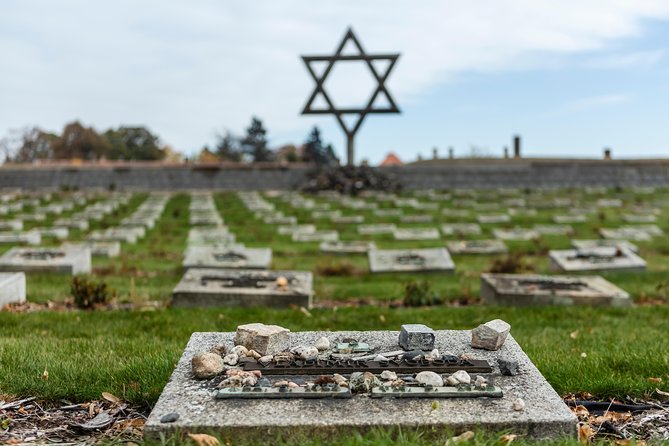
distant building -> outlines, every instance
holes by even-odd
[[[380,166],[392,166],[403,165],[404,163],[400,160],[398,156],[391,152],[386,156],[386,158],[381,162]]]

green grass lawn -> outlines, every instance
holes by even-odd
[[[156,401],[193,331],[233,331],[238,324],[257,321],[282,325],[293,330],[398,330],[402,323],[424,323],[436,329],[470,329],[490,319],[501,318],[512,324],[512,334],[559,394],[588,392],[602,399],[612,397],[658,398],[655,389],[669,391],[669,306],[669,242],[663,237],[639,244],[641,256],[649,262],[647,273],[605,273],[604,277],[629,292],[640,305],[626,309],[594,308],[502,308],[471,304],[479,293],[479,273],[490,268],[495,256],[455,256],[456,274],[415,274],[369,275],[365,256],[326,256],[319,253],[317,243],[295,243],[255,218],[232,192],[215,194],[217,206],[237,240],[249,246],[269,246],[273,248],[273,269],[315,270],[315,307],[308,316],[298,309],[172,309],[165,306],[140,310],[38,312],[17,314],[0,311],[0,394],[77,402],[99,398],[102,391],[110,392],[134,404],[150,408]],[[123,244],[121,256],[113,259],[94,259],[92,279],[107,282],[121,302],[169,301],[172,290],[182,275],[181,255],[187,244],[189,195],[174,194],[155,228],[136,245]],[[537,273],[548,273],[545,249],[569,247],[569,238],[594,238],[596,228],[620,226],[622,210],[613,208],[591,215],[587,223],[572,224],[576,232],[573,237],[545,236],[538,242],[508,242],[511,252],[524,254],[526,263]],[[470,306],[443,305],[425,308],[405,308],[386,305],[401,300],[406,281],[424,278],[445,301],[466,300]],[[69,298],[70,277],[41,274],[28,276],[28,300],[34,302],[61,301]],[[358,236],[353,225],[337,225],[319,219],[318,229],[337,229],[344,240],[373,240],[380,248],[444,246],[444,241],[397,242],[388,236]],[[104,222],[93,225],[91,229],[112,226],[133,212],[148,195],[135,193],[130,202]],[[536,217],[515,217],[508,227],[552,223],[552,215],[566,213],[565,209],[541,210]],[[664,190],[648,196],[627,191],[620,193],[628,206],[664,198]],[[301,223],[310,221],[310,212],[293,208],[279,198],[266,198],[288,215],[296,215]],[[401,226],[432,227],[459,219],[443,216],[440,211],[408,211],[404,214],[430,213],[436,220],[430,224],[405,224]],[[353,265],[344,276],[325,276],[318,274],[324,266]],[[586,200],[578,191],[546,192],[544,199],[569,196]],[[362,211],[367,223],[400,221],[396,218],[375,217],[371,211]],[[371,436],[372,444],[392,444],[391,438],[380,432]],[[663,209],[656,225],[669,232],[669,213]],[[405,444],[422,444],[422,438],[408,436]],[[492,192],[484,198],[491,203],[503,199]],[[483,225],[484,233],[478,238],[490,238],[490,225]],[[84,232],[72,231],[73,239],[84,237]],[[587,196],[588,204],[604,195]],[[342,207],[344,215],[357,212]],[[43,371],[48,370],[48,380],[43,379]],[[361,302],[356,308],[345,304]],[[320,196],[316,202],[329,202]],[[648,378],[663,378],[660,383]]]

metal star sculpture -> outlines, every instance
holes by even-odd
[[[316,87],[304,107],[302,114],[334,114],[340,126],[347,137],[347,165],[354,165],[354,138],[367,114],[400,113],[399,109],[384,84],[400,55],[399,53],[391,54],[366,54],[351,28],[349,28],[334,54],[330,56],[301,56],[308,71],[316,83]],[[369,100],[364,108],[336,108],[330,97],[324,89],[324,84],[335,63],[340,61],[364,61],[378,83]],[[324,62],[328,63],[322,75],[317,75],[312,66],[313,62]],[[359,54],[346,55],[341,54],[349,41],[351,41]],[[347,126],[342,115],[355,115],[359,116],[352,127]],[[373,65],[373,61],[388,61],[387,68],[383,72]],[[320,95],[328,107],[314,109],[313,104]],[[379,99],[385,97],[388,106],[383,108],[374,107],[375,102]]]

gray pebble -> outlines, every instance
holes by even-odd
[[[501,374],[507,376],[513,376],[519,374],[519,365],[517,361],[509,359],[499,358],[498,361],[498,365],[500,369]]]
[[[162,423],[170,423],[175,422],[179,419],[180,415],[177,413],[173,412],[162,416],[160,419],[161,424]]]

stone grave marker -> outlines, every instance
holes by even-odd
[[[6,305],[16,303],[22,303],[26,301],[26,280],[24,272],[0,272],[0,310]]]
[[[97,230],[90,232],[86,239],[88,241],[116,241],[134,244],[137,242],[138,236],[136,232],[122,228],[109,228],[104,230]]]
[[[328,254],[367,254],[371,250],[376,249],[376,243],[364,241],[336,241],[332,242],[322,242],[320,245],[320,252]]]
[[[528,306],[555,305],[578,305],[611,306],[622,307],[631,305],[631,300],[629,294],[599,276],[555,276],[528,274],[500,274],[482,273],[481,278],[480,297],[486,304],[493,305]]]
[[[425,248],[408,250],[394,249],[372,250],[368,252],[369,268],[372,273],[413,272],[440,272],[453,273],[455,270],[455,266],[447,248]]]
[[[29,273],[38,272],[56,273],[73,275],[80,274],[87,274],[91,272],[91,253],[87,248],[75,246],[63,248],[12,248],[0,257],[0,270],[13,272],[18,271]]]
[[[271,248],[263,248],[227,247],[222,249],[214,248],[207,246],[200,246],[196,247],[190,247],[185,253],[183,264],[184,269],[195,268],[212,268],[235,269],[268,269],[271,263],[272,257],[272,252]]]
[[[0,220],[0,230],[3,231],[19,231],[23,230],[24,225],[22,220],[14,219],[10,220]]]
[[[331,440],[333,436],[367,432],[371,426],[380,429],[422,430],[442,438],[434,443],[443,443],[445,437],[476,428],[493,435],[503,431],[521,435],[525,441],[562,438],[576,441],[578,420],[531,362],[511,334],[507,334],[503,344],[496,350],[472,348],[473,330],[439,330],[433,332],[435,350],[406,352],[398,344],[398,331],[344,332],[289,332],[278,327],[266,326],[262,340],[238,333],[194,333],[147,421],[144,430],[147,439],[154,440],[180,432],[218,434],[224,442],[245,443],[265,443],[279,437],[288,442]],[[355,361],[343,359],[331,347],[352,342],[368,344],[372,353],[349,354]],[[222,350],[228,352],[223,359],[216,354]]]
[[[89,224],[88,220],[84,219],[66,218],[57,219],[54,223],[54,226],[59,226],[77,230],[84,231],[89,229]]]
[[[27,231],[0,231],[0,244],[18,244],[39,245],[41,242],[41,236],[39,231],[33,230]]]
[[[492,214],[488,215],[478,215],[477,218],[478,223],[485,224],[492,224],[507,223],[511,221],[510,216],[506,214]]]
[[[358,226],[357,230],[359,234],[364,235],[369,235],[392,234],[397,229],[395,224],[370,224],[366,225],[362,225]]]
[[[644,271],[646,268],[646,262],[636,254],[621,247],[599,247],[585,250],[553,250],[549,251],[549,257],[552,268],[559,271],[568,272],[603,271]]]
[[[192,228],[189,232],[187,244],[190,246],[207,246],[219,244],[227,244],[234,243],[236,239],[235,235],[230,233],[226,227],[216,227],[212,228],[200,227]]]
[[[635,226],[629,225],[627,226],[622,226],[616,229],[602,228],[600,230],[600,235],[605,238],[610,239],[620,239],[625,240],[625,239],[637,241],[650,241],[654,237],[663,235],[663,231],[656,225],[637,225]]]
[[[496,228],[492,230],[493,236],[498,239],[503,240],[532,240],[540,237],[539,232],[533,229],[528,229],[520,228],[516,228],[518,227],[510,229]]]
[[[556,225],[536,224],[533,229],[537,232],[542,235],[570,235],[574,233],[573,227],[566,225]]]
[[[272,216],[267,216],[262,219],[265,224],[280,225],[293,225],[297,224],[297,219],[295,216],[275,215],[270,215]]]
[[[562,224],[581,223],[587,222],[587,216],[583,214],[566,214],[562,215],[557,215],[553,216],[553,221],[558,224]]]
[[[297,242],[319,242],[334,241],[338,241],[339,237],[337,230],[319,230],[321,231],[307,232],[296,232],[292,234],[292,241]]]
[[[342,215],[337,217],[333,217],[329,220],[333,223],[338,224],[359,224],[364,222],[365,220],[364,216],[360,215]]]
[[[638,253],[638,247],[634,244],[630,242],[625,240],[607,239],[595,239],[591,240],[579,239],[571,240],[571,244],[574,249],[585,251],[601,247],[621,247],[629,250],[633,252]]]
[[[444,235],[449,236],[478,235],[482,233],[482,230],[479,224],[475,223],[454,223],[452,224],[445,224],[441,226],[441,231]]]
[[[53,227],[33,228],[40,233],[41,238],[45,238],[49,237],[61,240],[67,239],[69,235],[69,230],[67,227],[55,226],[51,226]]]
[[[471,213],[469,210],[461,209],[445,208],[441,210],[443,215],[447,217],[458,218],[466,218],[470,217]]]
[[[490,240],[470,240],[452,241],[447,243],[448,251],[454,254],[480,254],[485,255],[504,254],[508,252],[508,248],[503,241],[494,239]]]
[[[278,234],[283,235],[291,235],[297,232],[304,233],[312,233],[316,232],[316,226],[313,224],[300,224],[298,225],[288,225],[278,226],[277,229]]]
[[[235,269],[220,269],[190,268],[173,291],[172,306],[177,307],[210,307],[214,306],[235,307],[260,307],[285,308],[294,306],[310,308],[313,294],[311,272],[299,271],[266,271]]]
[[[373,211],[374,215],[377,217],[398,217],[404,214],[402,209],[387,209],[383,208],[385,209],[378,209]]]
[[[652,214],[623,214],[622,218],[624,222],[631,223],[653,223],[657,221],[657,216]]]
[[[436,240],[440,239],[440,234],[438,229],[434,228],[408,228],[405,227],[401,228],[396,228],[393,232],[394,240],[408,241],[431,240]]]
[[[92,256],[97,257],[102,257],[111,258],[119,256],[121,251],[121,243],[117,241],[81,241],[83,242],[69,243],[63,243],[60,247],[66,248],[73,246],[82,246],[90,250]]]
[[[418,214],[414,215],[404,215],[400,216],[400,223],[431,223],[434,221],[434,217],[432,215],[422,214]]]

